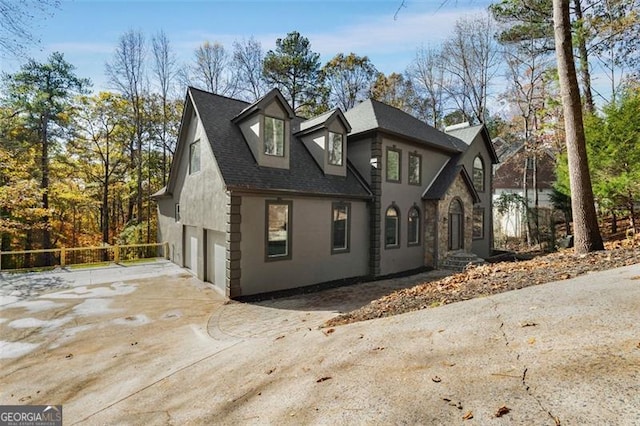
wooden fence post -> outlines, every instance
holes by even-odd
[[[66,263],[65,258],[66,254],[65,247],[61,247],[60,256],[60,265],[63,269],[65,267]]]
[[[116,264],[120,262],[120,249],[119,245],[115,245],[114,248],[114,263],[116,263]]]

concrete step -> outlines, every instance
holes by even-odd
[[[456,271],[461,272],[465,270],[469,265],[480,265],[488,263],[483,259],[472,253],[459,252],[455,252],[448,255],[441,267],[441,269]]]

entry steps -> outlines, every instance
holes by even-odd
[[[480,265],[488,263],[483,259],[472,253],[468,253],[463,251],[458,251],[449,253],[441,266],[441,270],[442,269],[461,272],[465,270],[468,265]]]

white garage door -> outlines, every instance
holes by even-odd
[[[197,266],[198,252],[199,242],[198,235],[196,227],[189,226],[185,226],[184,233],[184,250],[185,256],[184,267],[191,269],[195,273],[197,273]]]

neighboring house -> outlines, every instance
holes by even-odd
[[[473,128],[473,136],[463,140],[439,131],[393,107],[369,99],[344,113],[337,109],[307,121],[296,116],[277,88],[252,104],[189,88],[168,185],[156,194],[159,214],[159,240],[169,242],[171,259],[232,298],[357,277],[380,276],[425,267],[438,267],[450,252],[462,250],[488,256],[491,250],[492,232],[490,191],[492,184],[491,166],[497,159],[484,126]]]
[[[547,150],[541,150],[538,155],[534,155],[526,150],[522,142],[510,145],[500,140],[494,143],[500,162],[495,166],[493,179],[494,187],[493,199],[494,203],[494,230],[497,237],[509,237],[526,238],[526,215],[523,206],[513,205],[506,211],[501,214],[497,209],[497,202],[503,194],[516,194],[526,200],[530,209],[538,208],[538,222],[544,226],[548,226],[553,210],[553,205],[550,199],[555,181],[555,160],[552,154]],[[537,193],[537,206],[536,203],[536,191]]]

